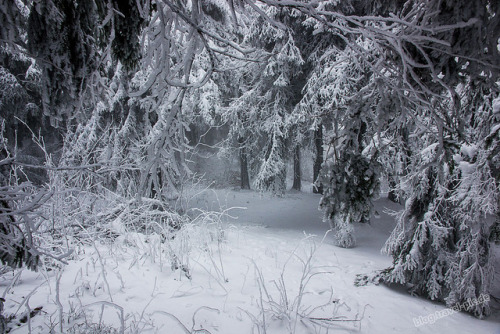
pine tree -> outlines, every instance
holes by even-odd
[[[339,50],[333,45],[328,57],[321,58],[308,81],[305,102],[313,104],[319,114],[324,114],[322,122],[329,122],[333,123],[326,135],[330,143],[325,161],[322,166],[318,182],[323,186],[323,196],[320,202],[320,208],[324,213],[324,220],[329,222],[334,232],[337,244],[342,247],[353,247],[355,243],[354,228],[353,224],[369,222],[373,199],[378,195],[380,171],[378,148],[374,144],[377,125],[374,104],[380,97],[376,89],[376,80],[368,67],[357,60],[356,51],[347,45],[344,50]],[[369,43],[359,40],[359,44],[364,43],[366,50],[370,47]],[[368,91],[374,92],[368,98],[363,95]]]
[[[256,56],[264,60],[263,62],[250,64],[242,68],[240,73],[235,76],[240,79],[239,85],[240,90],[229,104],[227,111],[232,119],[230,135],[237,137],[238,143],[243,141],[247,144],[257,144],[258,148],[245,145],[246,154],[260,151],[259,155],[251,157],[256,164],[256,168],[254,184],[255,188],[261,191],[268,191],[281,196],[286,189],[286,161],[288,157],[287,141],[293,121],[290,117],[294,107],[293,100],[293,82],[297,77],[303,62],[300,52],[290,31],[282,31],[261,16],[257,17],[247,28],[246,42],[258,49]],[[279,20],[280,15],[287,16],[279,11],[267,13]],[[251,123],[252,127],[246,125]]]
[[[494,129],[497,121],[493,111],[493,102],[499,91],[495,82],[499,76],[489,50],[482,54],[477,53],[478,48],[486,50],[491,41],[486,31],[499,24],[486,13],[492,9],[492,3],[479,1],[474,3],[430,3],[428,10],[440,6],[440,13],[432,19],[436,23],[442,20],[455,21],[464,14],[471,19],[481,18],[483,23],[457,30],[453,36],[446,31],[439,37],[450,42],[451,49],[464,58],[445,56],[435,62],[445,87],[439,98],[434,98],[432,106],[423,107],[417,117],[410,136],[421,138],[412,144],[407,175],[402,178],[403,190],[406,199],[405,210],[397,216],[398,225],[387,242],[384,250],[394,257],[394,263],[387,273],[385,281],[409,284],[414,292],[442,301],[451,306],[489,293],[493,275],[489,239],[492,227],[487,218],[498,213],[498,181],[495,176],[494,157],[488,153],[496,135]],[[473,306],[467,310],[480,317],[490,314],[489,303]],[[473,45],[462,44],[471,37],[475,35]],[[421,128],[428,129],[427,134],[422,133]]]

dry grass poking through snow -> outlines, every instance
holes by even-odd
[[[237,227],[226,222],[230,209],[213,212],[197,210],[192,220],[176,231],[152,221],[146,230],[121,229],[120,235],[113,240],[95,237],[76,244],[74,258],[65,266],[45,266],[37,273],[26,271],[7,272],[2,275],[0,283],[4,288],[5,309],[3,313],[7,319],[9,330],[14,333],[255,333],[319,333],[335,326],[358,328],[362,319],[362,310],[351,311],[347,304],[336,297],[327,277],[334,275],[333,268],[317,265],[315,256],[318,245],[312,238],[280,240],[261,227]]]
[[[193,210],[181,229],[176,231],[160,219],[165,212],[143,211],[143,207],[121,208],[120,214],[102,215],[114,218],[103,231],[112,233],[89,233],[86,239],[81,232],[73,242],[75,250],[72,260],[66,266],[46,264],[37,274],[26,270],[0,272],[1,297],[5,299],[0,325],[7,322],[12,333],[212,333],[296,334],[315,333],[459,333],[480,332],[497,334],[500,322],[497,314],[483,321],[461,313],[441,319],[432,325],[415,327],[412,319],[443,310],[445,306],[383,286],[354,286],[356,274],[366,274],[388,267],[391,259],[378,253],[393,224],[383,212],[384,201],[377,204],[382,217],[374,219],[371,225],[364,224],[357,229],[359,246],[349,250],[333,247],[331,236],[321,237],[324,232],[317,206],[317,197],[311,194],[293,193],[283,198],[267,198],[251,192],[228,192],[223,205],[216,197],[214,210]],[[249,206],[247,211],[224,209],[239,206]],[[302,233],[304,229],[320,236],[314,237]],[[208,207],[212,207],[211,200],[201,198]],[[132,219],[141,224],[129,224]],[[237,221],[232,215],[241,216]]]

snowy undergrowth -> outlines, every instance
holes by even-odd
[[[134,217],[130,208],[121,208],[109,225],[114,232],[114,237],[91,234],[82,242],[73,243],[75,252],[66,266],[44,266],[36,273],[25,270],[13,271],[3,274],[0,283],[4,288],[5,308],[3,314],[12,333],[162,333],[166,331],[176,333],[232,333],[236,332],[273,333],[285,333],[322,332],[333,326],[358,328],[361,318],[359,310],[350,310],[346,303],[336,297],[328,278],[333,273],[332,268],[318,265],[315,258],[316,248],[322,246],[307,238],[286,242],[275,239],[271,245],[262,234],[262,228],[250,227],[237,227],[225,222],[230,210],[208,211],[198,209],[191,212],[191,219],[174,231],[170,225],[151,220],[143,230],[123,219]]]
[[[262,270],[257,263],[253,262],[255,274],[258,286],[259,297],[257,301],[260,308],[258,316],[249,314],[259,333],[270,333],[279,332],[284,327],[288,333],[302,333],[306,328],[310,332],[318,333],[323,330],[342,328],[347,323],[353,323],[352,329],[359,329],[365,313],[358,313],[349,318],[342,313],[347,310],[352,311],[346,303],[335,297],[333,287],[328,291],[324,287],[319,290],[311,290],[311,283],[316,277],[335,274],[332,266],[323,266],[315,265],[315,255],[317,246],[313,241],[307,244],[301,243],[289,255],[282,266],[279,276],[270,280],[266,279]],[[294,266],[289,263],[296,262]],[[277,323],[280,327],[274,327]]]
[[[281,198],[263,196],[251,191],[217,191],[192,200],[190,206],[200,208],[189,212],[189,219],[180,230],[171,230],[165,220],[161,224],[161,212],[140,212],[145,208],[139,205],[120,208],[120,213],[102,210],[101,218],[107,217],[108,224],[101,234],[87,227],[89,238],[84,240],[85,231],[79,232],[73,257],[66,266],[45,265],[37,274],[28,270],[2,273],[0,277],[0,295],[6,300],[3,315],[11,318],[9,324],[13,333],[144,333],[297,333],[441,333],[448,332],[461,333],[480,332],[496,334],[500,319],[497,312],[486,320],[478,320],[468,314],[458,313],[417,328],[413,320],[445,310],[444,305],[379,285],[354,286],[357,274],[367,275],[390,265],[391,259],[379,252],[395,222],[384,211],[384,207],[398,208],[386,200],[375,203],[381,217],[373,219],[372,224],[356,225],[358,246],[350,250],[333,246],[334,240],[330,234],[323,238],[328,226],[322,222],[321,214],[317,209],[318,195],[292,192]],[[143,229],[129,221],[149,222]],[[247,210],[225,210],[245,206]]]

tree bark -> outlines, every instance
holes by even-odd
[[[313,169],[313,178],[314,180],[313,193],[318,193],[323,194],[323,188],[322,184],[318,180],[320,173],[323,161],[323,126],[320,124],[314,134],[314,139],[316,151],[316,154]]]
[[[393,176],[388,176],[389,188],[388,199],[396,203],[404,204],[406,198],[402,198],[394,189],[397,187],[397,182],[401,182],[401,178],[407,174],[407,167],[410,163],[410,158],[412,153],[409,147],[409,138],[408,129],[403,128],[397,131],[402,141],[402,151],[404,152],[404,156],[402,162],[401,170],[397,171],[397,174]]]
[[[294,177],[293,182],[292,189],[300,191],[301,189],[301,174],[300,153],[300,148],[298,145],[295,147],[294,154]]]
[[[249,175],[248,170],[248,164],[247,157],[246,148],[244,145],[244,141],[243,137],[238,139],[239,146],[240,172],[241,189],[250,189]]]
[[[498,245],[500,245],[500,214],[498,211],[497,213],[495,222],[492,226],[490,232],[489,241],[494,243]]]
[[[388,178],[389,187],[388,198],[391,201],[395,203],[400,203],[399,199],[398,201],[398,196],[395,190],[394,189],[396,186],[396,182],[393,177],[389,175]]]

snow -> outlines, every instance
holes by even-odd
[[[350,249],[335,248],[332,236],[327,234],[328,224],[323,222],[317,209],[320,195],[290,191],[282,197],[273,197],[250,191],[220,189],[206,191],[190,199],[190,207],[220,211],[233,207],[226,216],[194,226],[190,225],[166,246],[158,235],[147,236],[138,232],[129,231],[112,242],[97,242],[76,248],[76,258],[61,270],[60,295],[65,322],[64,332],[78,332],[88,318],[89,322],[111,325],[119,331],[123,320],[125,333],[181,333],[203,328],[212,333],[264,333],[257,327],[262,321],[262,306],[266,311],[267,333],[328,333],[325,328],[314,327],[311,322],[295,320],[297,312],[316,318],[338,317],[331,324],[330,333],[500,333],[500,315],[498,310],[486,320],[479,320],[465,313],[456,313],[417,327],[414,320],[446,309],[443,305],[409,294],[402,288],[379,285],[354,286],[356,274],[367,274],[389,266],[392,259],[379,252],[395,224],[387,212],[401,207],[383,198],[377,201],[371,224],[356,225],[357,247]],[[22,314],[28,308],[44,307],[31,321],[31,333],[47,333],[51,324],[57,329],[59,316],[56,299],[58,270],[46,271],[35,272],[23,271],[15,285],[15,273],[4,274],[0,281],[6,299],[5,314]],[[169,251],[179,254],[179,269],[172,269],[168,260]],[[28,322],[11,332],[29,333]],[[300,294],[301,279],[304,275],[310,279]],[[286,291],[287,303],[282,302],[280,291]],[[189,330],[184,330],[178,320]]]
[[[492,105],[493,113],[496,114],[500,113],[500,97],[498,97],[493,100]]]
[[[464,155],[468,157],[468,159],[472,160],[477,154],[478,149],[477,145],[471,145],[463,144],[460,149],[460,152]]]

